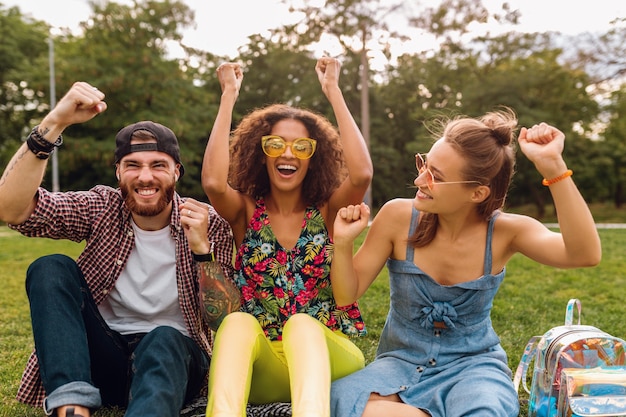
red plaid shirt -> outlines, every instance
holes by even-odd
[[[31,216],[21,225],[8,225],[26,236],[59,239],[67,239],[77,242],[85,241],[86,245],[77,262],[91,290],[95,302],[99,304],[106,298],[125,266],[135,242],[134,234],[130,221],[130,215],[119,190],[104,186],[97,186],[88,191],[52,193],[42,188],[38,189],[38,204]],[[199,291],[199,268],[194,260],[180,222],[179,205],[185,200],[175,193],[170,224],[171,235],[176,244],[176,274],[180,305],[189,334],[207,353],[211,354],[212,334],[206,323],[202,320]],[[226,275],[232,279],[233,275],[232,263],[233,247],[232,232],[227,222],[210,206],[208,234],[209,240],[215,243],[215,254]],[[46,395],[41,382],[37,360],[33,351],[25,369],[17,396],[18,401],[35,406],[41,406]]]

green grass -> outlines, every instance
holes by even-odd
[[[626,337],[626,322],[623,307],[626,293],[626,229],[600,229],[603,247],[603,260],[598,267],[586,269],[561,270],[539,265],[521,256],[513,256],[507,267],[507,276],[494,302],[492,317],[494,326],[509,357],[509,365],[514,371],[529,338],[534,335],[542,334],[551,327],[563,324],[566,302],[571,298],[580,298],[583,306],[583,323],[593,325],[617,336]],[[14,398],[24,365],[32,348],[32,338],[29,319],[29,309],[24,289],[24,274],[30,262],[37,257],[49,253],[64,253],[76,258],[83,245],[64,241],[25,238],[4,227],[0,227],[0,280],[2,287],[0,294],[0,416],[43,417],[44,412],[18,404]],[[356,341],[369,362],[374,357],[377,343],[388,309],[388,276],[386,268],[360,301],[362,312],[367,324],[369,335]],[[109,410],[102,410],[95,415],[101,417],[119,417],[121,413]]]
[[[596,223],[626,223],[626,207],[617,208],[613,203],[593,203],[588,205],[593,214]],[[506,208],[506,211],[514,213],[524,214],[533,217],[538,218],[537,213],[537,207],[533,205],[526,205],[510,208]],[[544,216],[540,220],[545,223],[556,223],[557,221],[554,206],[550,204],[546,206]]]

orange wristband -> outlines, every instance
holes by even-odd
[[[547,186],[549,186],[562,180],[573,175],[573,170],[569,169],[562,174],[561,175],[551,179],[545,179],[545,177],[542,181],[542,185]]]

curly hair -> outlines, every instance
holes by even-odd
[[[281,104],[274,104],[253,111],[244,117],[233,132],[230,148],[231,155],[229,173],[229,183],[235,189],[254,198],[265,196],[270,192],[270,184],[266,167],[263,162],[265,158],[261,145],[261,137],[270,134],[274,125],[281,120],[292,119],[302,122],[306,128],[311,138],[317,141],[316,151],[311,158],[308,170],[303,183],[304,193],[307,205],[321,205],[327,202],[334,190],[336,190],[346,176],[347,172],[338,130],[323,116],[312,111]]]
[[[503,208],[510,184],[514,173],[515,163],[515,155],[514,142],[517,125],[517,118],[514,112],[507,107],[500,111],[490,112],[479,118],[457,117],[441,124],[442,129],[433,132],[436,139],[441,138],[455,149],[465,159],[465,165],[461,173],[464,180],[474,181],[490,187],[490,195],[476,207],[480,216],[487,220],[492,216],[495,211]],[[423,213],[418,226],[409,240],[413,247],[425,246],[435,237],[438,215],[434,213]]]

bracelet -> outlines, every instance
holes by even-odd
[[[192,253],[193,257],[194,260],[198,262],[215,262],[215,257],[214,252],[211,252],[207,254],[198,254]]]
[[[44,160],[49,158],[50,154],[54,151],[55,147],[49,142],[49,146],[43,145],[34,139],[30,134],[26,141],[27,147],[34,153],[37,158]]]
[[[50,155],[54,150],[55,148],[60,146],[63,142],[61,134],[54,143],[48,141],[40,134],[38,130],[38,126],[35,126],[28,137],[26,141],[27,147],[34,153],[36,157],[43,160],[48,159]]]
[[[550,179],[545,179],[545,177],[542,181],[542,185],[547,186],[549,186],[562,180],[573,175],[573,170],[569,169],[562,174],[554,178]]]
[[[61,146],[63,144],[63,140],[62,135],[59,135],[59,136],[54,143],[50,142],[43,137],[39,132],[38,127],[39,129],[39,125],[36,125],[31,132],[30,137],[31,137],[37,142],[44,147],[50,147],[50,149]]]

